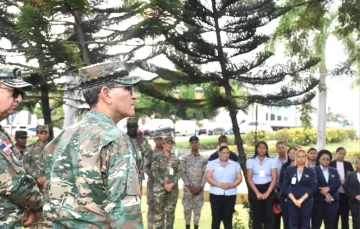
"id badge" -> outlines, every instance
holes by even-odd
[[[264,170],[260,170],[259,175],[259,177],[264,178],[265,176],[265,171]]]
[[[170,168],[169,173],[169,175],[174,175],[174,169],[172,168]]]
[[[296,177],[292,177],[291,184],[293,185],[297,184],[296,183],[297,178]]]
[[[218,171],[219,169],[219,171],[223,171],[223,167],[219,167]]]

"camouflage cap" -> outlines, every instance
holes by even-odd
[[[39,132],[39,133],[44,131],[49,132],[49,128],[48,125],[38,125],[36,128],[37,132]]]
[[[161,132],[156,132],[154,135],[154,140],[157,140],[159,138],[163,138],[163,133]]]
[[[12,88],[21,88],[25,91],[32,90],[33,88],[33,86],[23,80],[20,68],[9,66],[0,66],[0,82]]]
[[[138,125],[139,118],[137,117],[131,117],[127,119],[127,125],[134,125],[132,126]]]
[[[138,76],[131,76],[128,71],[125,67],[123,62],[108,62],[100,63],[81,68],[79,70],[80,82],[80,86],[84,88],[94,86],[101,83],[108,82],[114,82],[129,85],[134,85],[140,82],[142,78]]]
[[[171,142],[175,143],[174,139],[172,139],[174,138],[170,136],[166,136],[164,139],[164,143]]]
[[[27,138],[28,136],[27,131],[23,130],[19,130],[15,132],[15,138]]]

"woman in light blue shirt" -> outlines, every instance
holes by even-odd
[[[219,158],[212,161],[209,161],[206,167],[206,180],[210,185],[210,201],[212,213],[212,229],[219,229],[222,220],[225,229],[232,229],[232,216],[233,216],[236,199],[237,191],[237,186],[241,183],[242,179],[241,171],[239,163],[229,159],[230,153],[230,149],[226,146],[221,146],[219,150]]]
[[[248,191],[249,197],[253,210],[253,229],[262,229],[264,224],[264,229],[273,229],[273,213],[272,209],[274,202],[274,196],[275,198],[274,189],[276,184],[277,178],[277,171],[275,161],[270,158],[268,152],[268,145],[264,142],[259,142],[255,148],[255,154],[253,158],[247,160],[246,166],[247,170],[247,174],[246,174],[249,187],[250,187]]]

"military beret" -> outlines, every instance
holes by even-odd
[[[166,136],[164,139],[164,141],[165,143],[170,142],[176,143],[175,142],[174,140],[173,137],[170,136]]]
[[[199,138],[196,136],[192,136],[191,138],[190,136],[189,142],[198,141],[199,141]]]
[[[21,130],[19,130],[15,132],[15,138],[27,138],[28,136],[27,131]]]
[[[127,125],[138,125],[139,118],[137,117],[131,117],[127,119]]]
[[[49,128],[48,125],[38,125],[36,128],[37,132],[40,132],[45,131],[49,132]]]
[[[79,69],[80,85],[83,88],[91,87],[101,83],[108,82],[114,82],[123,84],[128,85],[134,85],[140,82],[142,78],[138,76],[131,76],[126,68],[122,62],[116,61],[118,62],[107,62],[90,65]]]
[[[20,68],[13,67],[9,66],[0,66],[0,82],[10,87],[15,88],[21,88],[25,91],[32,90],[33,88],[33,86],[29,83],[28,83],[23,80]]]

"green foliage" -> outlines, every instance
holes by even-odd
[[[312,127],[312,123],[311,112],[312,114],[315,110],[315,108],[310,105],[312,104],[309,103],[301,105],[299,108],[296,109],[300,112],[300,120],[302,124],[302,127],[306,129],[306,128],[310,128]]]
[[[255,140],[255,133],[256,132],[252,131],[245,135],[244,139],[244,143],[249,146],[254,146],[256,145]],[[271,139],[269,137],[270,133],[263,130],[257,132],[257,142],[264,141],[266,142]]]
[[[274,136],[276,141],[281,141],[285,142],[287,146],[293,146],[297,144],[305,146],[312,144],[316,144],[317,138],[317,130],[314,128],[293,128],[289,129],[282,129],[275,132]],[[329,143],[338,143],[343,141],[347,139],[349,137],[348,136],[345,130],[340,128],[327,128],[326,131],[326,142]]]
[[[231,228],[238,229],[244,229],[246,228],[243,222],[242,222],[240,217],[239,216],[238,210],[237,212],[236,209],[233,215],[233,227]]]
[[[351,140],[352,141],[353,141],[358,137],[357,135],[357,131],[354,129],[348,129],[346,130],[347,136],[347,138]]]

